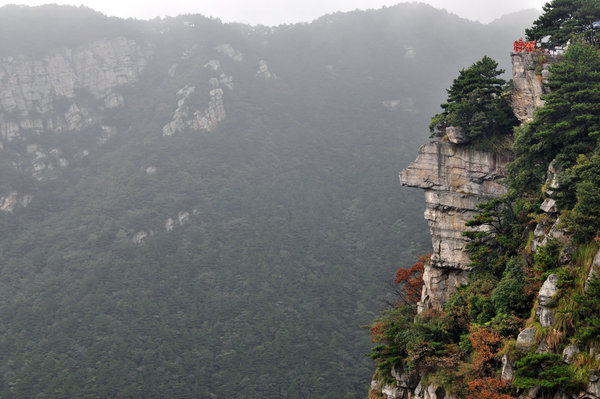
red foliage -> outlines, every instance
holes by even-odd
[[[371,334],[371,338],[374,343],[380,343],[384,341],[385,335],[384,334],[388,326],[386,325],[382,322],[378,322],[374,324],[369,328]]]
[[[397,291],[402,299],[408,304],[415,304],[421,299],[421,292],[424,282],[422,277],[425,264],[431,259],[431,254],[430,254],[420,256],[416,263],[408,269],[399,268],[396,273],[394,283],[399,286],[399,290]]]
[[[493,370],[497,364],[493,361],[500,348],[503,339],[496,331],[490,330],[484,327],[472,327],[469,338],[475,351],[473,357],[472,363],[477,374],[483,375]]]
[[[496,378],[487,377],[485,378],[475,379],[468,383],[468,392],[465,399],[514,399],[514,397],[505,393],[510,389],[510,383]]]

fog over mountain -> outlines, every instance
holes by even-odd
[[[0,42],[0,367],[0,397],[355,398],[365,397],[372,372],[368,334],[362,329],[386,301],[394,272],[430,249],[420,192],[400,188],[397,175],[428,136],[428,119],[437,112],[456,73],[487,54],[508,70],[511,45],[536,16],[534,11],[509,15],[485,26],[421,4],[402,4],[385,9],[332,14],[310,23],[269,28],[225,23],[196,14],[141,22],[107,17],[90,9],[58,6],[0,8],[0,35],[12,39]]]

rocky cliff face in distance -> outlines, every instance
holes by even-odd
[[[75,98],[78,91],[84,91],[95,99],[100,101],[100,108],[116,108],[123,104],[123,97],[114,89],[120,86],[136,82],[145,67],[152,49],[125,38],[118,38],[100,40],[78,49],[62,48],[41,59],[31,59],[23,55],[8,56],[0,61],[0,137],[2,141],[10,141],[18,137],[23,131],[32,130],[38,133],[45,130],[52,131],[76,130],[96,122],[94,111],[83,104],[78,104]]]
[[[100,145],[116,132],[113,126],[104,125],[105,111],[123,106],[125,99],[119,91],[120,87],[136,83],[152,55],[152,47],[123,37],[115,37],[94,41],[78,47],[70,48],[66,47],[53,49],[46,56],[39,58],[18,54],[6,56],[0,60],[0,150],[6,151],[5,156],[14,159],[13,166],[22,173],[28,174],[36,180],[55,179],[60,171],[70,165],[71,160],[88,156],[89,150],[84,148],[68,157],[61,148],[48,144],[47,134],[77,133],[86,128],[96,127],[99,133],[97,140]],[[12,212],[18,208],[28,206],[32,199],[30,194],[17,191],[8,183],[9,187],[0,192],[0,212]]]
[[[477,149],[470,145],[458,145],[446,142],[431,142],[420,147],[418,158],[399,174],[401,185],[425,189],[426,206],[425,215],[430,227],[433,250],[431,261],[424,271],[424,285],[419,310],[430,309],[440,310],[456,287],[467,282],[470,259],[465,247],[468,242],[462,235],[466,228],[464,224],[477,214],[477,204],[499,197],[507,192],[503,180],[506,176],[505,166],[511,158],[508,152],[500,154]]]

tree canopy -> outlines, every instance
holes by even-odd
[[[571,39],[578,35],[582,37],[590,44],[595,43],[594,22],[600,20],[600,3],[595,0],[554,0],[545,4],[543,8],[544,13],[535,21],[532,27],[526,30],[527,39],[540,41],[547,36],[548,40],[541,41],[542,46],[547,49],[552,49],[558,46],[564,45]]]
[[[507,91],[506,81],[499,76],[505,71],[498,68],[498,63],[489,56],[485,56],[468,68],[461,70],[458,76],[447,91],[448,95],[447,102],[441,105],[443,112],[434,116],[429,126],[433,136],[441,137],[445,135],[446,127],[455,126],[463,128],[471,139],[487,135],[503,134],[511,132],[517,121],[505,95]]]

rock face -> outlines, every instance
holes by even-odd
[[[93,127],[102,133],[98,138],[98,144],[104,144],[115,132],[115,127],[102,125],[106,110],[121,107],[126,102],[120,91],[121,87],[137,83],[152,54],[151,47],[123,37],[115,37],[95,41],[72,48],[63,47],[50,50],[47,55],[41,58],[15,54],[0,59],[0,150],[7,151],[3,156],[14,159],[13,165],[19,173],[28,174],[36,180],[53,180],[75,160],[81,159],[90,153],[86,148],[71,149],[70,154],[52,144],[43,136],[63,134],[67,132],[80,132],[83,128]],[[31,194],[19,193],[9,185],[5,185],[0,193],[0,212],[8,213],[28,206],[32,199]],[[13,140],[19,143],[9,145]]]
[[[553,297],[557,294],[558,290],[557,286],[559,278],[556,274],[551,274],[545,281],[542,286],[537,297],[539,306],[536,312],[539,321],[543,327],[551,327],[554,323],[554,311],[551,306],[552,305]]]
[[[551,65],[558,62],[562,56],[555,55],[519,52],[511,54],[513,71],[513,109],[518,119],[522,122],[527,122],[532,120],[534,110],[538,107],[544,106],[544,102],[541,98],[542,94],[546,94],[550,91],[544,84],[549,76]]]
[[[451,143],[456,144],[465,144],[471,141],[466,132],[462,127],[454,126],[450,126],[446,128],[446,135]]]
[[[461,235],[467,229],[464,224],[477,214],[477,204],[502,196],[507,190],[502,181],[506,176],[505,166],[512,159],[509,153],[500,154],[476,149],[471,146],[456,145],[443,142],[431,142],[420,147],[418,158],[399,174],[401,185],[425,189],[426,204],[425,217],[429,223],[432,238],[433,252],[430,264],[426,268],[424,274],[425,285],[423,289],[420,310],[431,309],[440,309],[457,286],[466,282],[470,261],[465,248],[468,241]]]
[[[44,130],[55,131],[76,130],[95,123],[93,111],[75,102],[77,92],[83,90],[91,97],[102,102],[105,108],[114,108],[123,104],[123,98],[115,89],[119,86],[136,82],[141,72],[145,67],[151,54],[151,49],[126,38],[102,39],[78,49],[62,48],[41,59],[31,59],[21,55],[11,56],[0,60],[0,141],[12,141],[24,130],[32,130],[39,133]]]

